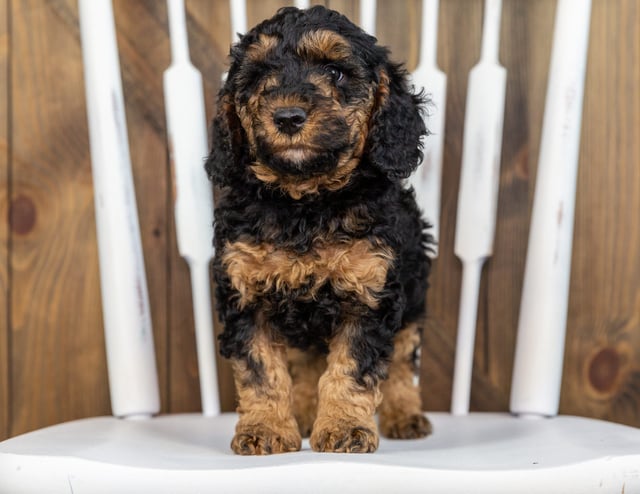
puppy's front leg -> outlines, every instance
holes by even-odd
[[[354,346],[359,344],[358,339],[363,337],[360,330],[356,325],[348,324],[333,338],[329,346],[329,354],[327,358],[327,370],[320,378],[318,386],[319,401],[317,416],[310,439],[310,445],[314,450],[322,452],[350,452],[357,453],[372,452],[377,449],[379,440],[374,415],[376,408],[381,400],[381,393],[379,389],[379,379],[375,376],[366,376],[363,383],[357,381],[358,364],[352,356]]]
[[[237,410],[240,416],[231,446],[235,453],[243,455],[260,455],[296,451],[301,448],[301,438],[292,408],[291,380],[287,367],[286,351],[284,345],[274,342],[266,329],[259,327],[251,340],[249,352],[246,358],[233,360],[234,375],[239,403]]]

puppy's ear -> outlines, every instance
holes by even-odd
[[[241,161],[244,153],[245,143],[244,133],[236,109],[232,93],[223,87],[218,95],[217,112],[213,120],[211,136],[211,151],[205,164],[205,168],[210,178],[214,184],[222,187],[230,185],[242,175]]]
[[[422,160],[422,149],[421,136],[428,134],[422,117],[423,95],[414,95],[408,86],[406,71],[399,65],[387,64],[378,71],[379,80],[366,148],[370,163],[391,178],[406,178],[415,170]]]

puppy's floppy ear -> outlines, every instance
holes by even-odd
[[[211,151],[205,164],[205,168],[210,178],[216,186],[228,186],[241,177],[243,168],[241,164],[244,155],[246,139],[236,109],[232,93],[227,89],[225,84],[218,95],[217,112],[213,120],[211,136]]]
[[[379,79],[366,148],[370,163],[391,178],[406,178],[415,170],[422,160],[422,148],[421,137],[427,133],[422,116],[423,95],[414,95],[408,87],[406,71],[400,65],[387,64],[379,69],[378,75]]]

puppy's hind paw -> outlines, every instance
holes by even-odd
[[[432,431],[432,426],[428,419],[422,414],[412,414],[412,415],[381,418],[380,425],[380,430],[382,435],[388,438],[395,439],[418,439],[428,436]]]

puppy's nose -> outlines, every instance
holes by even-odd
[[[297,133],[303,126],[307,118],[307,114],[302,108],[296,107],[284,107],[276,110],[273,115],[273,119],[275,124],[280,131],[290,135]]]

